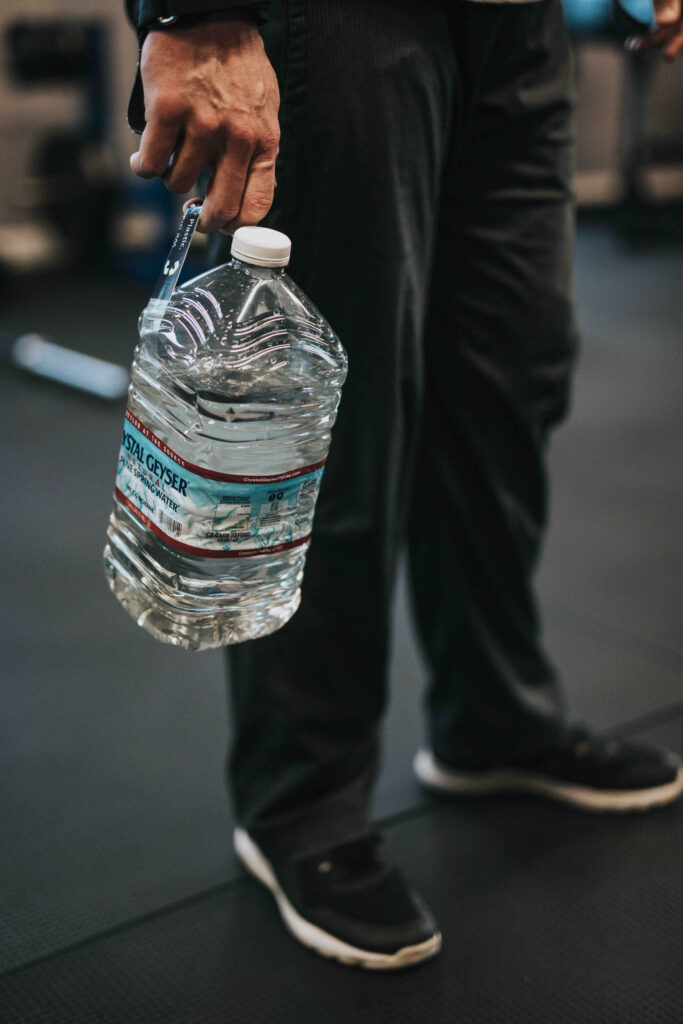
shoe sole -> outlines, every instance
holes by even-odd
[[[245,869],[270,890],[275,900],[286,928],[299,942],[323,956],[335,959],[346,965],[352,965],[377,970],[393,970],[410,966],[432,957],[439,952],[442,942],[441,936],[438,932],[425,942],[403,948],[392,954],[379,953],[357,948],[339,939],[302,917],[294,907],[279,884],[271,865],[245,830],[236,827],[233,837],[234,849]]]
[[[442,795],[463,796],[483,796],[507,792],[529,793],[550,798],[584,810],[599,812],[618,812],[643,811],[670,803],[677,799],[683,791],[683,766],[679,768],[675,779],[669,783],[642,790],[600,790],[575,784],[554,782],[543,776],[532,772],[510,769],[471,773],[455,770],[439,763],[430,750],[420,750],[414,759],[414,771],[420,783],[429,789]]]

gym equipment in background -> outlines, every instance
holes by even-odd
[[[69,86],[78,89],[82,97],[82,114],[76,127],[55,129],[41,139],[34,152],[30,172],[37,184],[36,216],[51,225],[65,242],[68,258],[77,263],[100,261],[107,258],[111,223],[118,182],[113,153],[107,141],[109,125],[107,28],[101,21],[76,19],[36,19],[22,18],[9,24],[5,33],[5,47],[9,73],[15,83],[27,89],[44,85]]]

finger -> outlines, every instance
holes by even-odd
[[[664,55],[668,61],[672,61],[683,52],[683,28],[677,34],[672,41],[670,41],[664,50]]]
[[[238,227],[257,224],[266,216],[272,204],[276,184],[275,177],[275,162],[274,157],[265,158],[262,156],[251,163],[238,214],[233,220],[220,228],[225,233],[233,233]]]
[[[657,29],[643,36],[633,37],[629,44],[628,49],[641,53],[662,49],[668,45],[676,35],[678,30],[677,26],[666,26]]]
[[[212,159],[212,150],[203,139],[185,134],[173,153],[170,165],[163,175],[164,182],[170,191],[178,193],[188,192],[194,185],[204,169],[208,166]]]
[[[139,150],[130,157],[130,166],[134,173],[143,178],[150,178],[162,175],[167,169],[178,140],[178,126],[165,122],[151,121],[146,126],[141,137]]]
[[[249,157],[231,150],[222,155],[215,165],[208,186],[203,206],[200,229],[207,232],[219,229],[223,229],[235,219],[239,213],[246,185],[249,166]]]
[[[675,24],[680,19],[682,14],[681,5],[681,0],[654,0],[654,9],[655,19],[658,25],[663,26]]]

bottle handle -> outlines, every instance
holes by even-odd
[[[146,319],[158,321],[163,315],[168,305],[183,266],[197,224],[201,213],[202,199],[192,199],[185,210],[179,227],[151,297],[142,315]]]

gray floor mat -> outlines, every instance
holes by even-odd
[[[123,412],[4,370],[0,378],[0,397],[5,438],[3,521],[2,705],[0,747],[3,787],[0,797],[0,885],[4,898],[0,969],[11,968],[221,884],[237,872],[229,846],[231,816],[222,783],[228,728],[221,655],[192,656],[154,643],[120,610],[104,586],[100,562]],[[576,386],[575,416],[553,445],[555,489],[553,521],[541,581],[550,650],[563,668],[576,714],[607,727],[657,712],[679,701],[682,658],[678,445],[682,415],[674,370],[679,363],[682,252],[640,253],[620,260],[609,234],[591,229],[580,235],[580,305],[587,334]],[[34,306],[25,294],[7,295],[0,328],[49,330],[62,343],[124,362],[130,357],[138,309],[147,295],[141,288],[95,278],[75,283],[45,283]],[[392,700],[386,731],[385,762],[373,807],[379,818],[422,804],[409,762],[423,731],[418,710],[426,676],[408,618],[406,591],[402,583],[395,612]],[[617,288],[634,297],[617,303]]]

